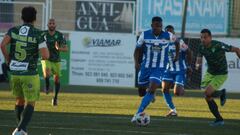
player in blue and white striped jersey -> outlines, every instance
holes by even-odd
[[[163,96],[170,110],[167,116],[177,116],[177,112],[175,107],[172,101],[172,98],[169,92],[169,90],[174,83],[174,94],[179,96],[184,94],[184,89],[185,77],[187,70],[189,74],[192,72],[191,66],[192,54],[191,50],[188,47],[184,42],[182,39],[179,39],[180,44],[179,55],[179,59],[178,61],[174,61],[174,59],[173,59],[176,52],[175,46],[174,43],[169,43],[168,48],[168,62],[166,70],[164,73],[163,77],[162,88]],[[170,25],[168,25],[165,29],[165,30],[174,34],[174,27]]]
[[[138,77],[138,86],[140,87],[147,88],[147,91],[143,98],[138,110],[137,113],[139,113],[143,112],[145,108],[149,105],[150,102],[154,100],[154,94],[156,90],[161,84],[161,79],[162,75],[166,68],[167,63],[165,59],[164,59],[167,55],[166,51],[169,43],[173,41],[177,49],[179,49],[179,44],[173,34],[172,34],[168,32],[162,31],[162,19],[159,17],[153,17],[152,19],[152,23],[151,25],[152,29],[142,32],[137,42],[136,48],[134,53],[135,65],[136,69],[139,70]],[[173,59],[176,61],[178,60],[178,51],[176,51],[176,53]],[[132,123],[136,120],[133,116]],[[140,56],[142,56],[141,63],[140,62]]]

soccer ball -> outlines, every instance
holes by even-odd
[[[147,126],[150,122],[150,116],[144,112],[140,112],[142,113],[138,113],[136,116],[136,124],[140,126]]]

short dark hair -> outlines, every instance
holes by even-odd
[[[36,16],[37,12],[35,8],[31,6],[27,6],[29,7],[24,7],[22,10],[22,17],[21,15],[22,20],[26,23],[31,23],[35,21],[36,20]]]
[[[152,18],[152,23],[155,22],[162,22],[162,18],[158,16],[156,16]]]
[[[165,30],[169,29],[173,29],[174,31],[174,27],[171,25],[167,25],[165,28]]]
[[[211,31],[208,29],[203,29],[202,28],[201,33],[208,33],[209,36],[212,36]]]

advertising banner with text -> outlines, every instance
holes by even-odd
[[[130,87],[134,87],[135,78],[135,74],[133,54],[135,46],[136,41],[136,37],[132,34],[124,34],[108,33],[86,32],[74,32],[70,34],[71,45],[70,64],[70,74],[69,83],[72,85],[80,85],[103,86],[107,86]]]
[[[91,1],[83,0],[79,0],[81,1],[76,1],[76,15],[75,30],[78,31],[106,32],[123,33],[133,33],[134,28],[135,10],[135,2],[131,1],[112,1],[104,0],[98,1],[100,0],[89,0]]]
[[[189,0],[188,3],[187,15],[186,24],[186,33],[198,33],[202,30],[200,29],[206,28],[210,29],[213,33],[218,34],[227,34],[228,14],[228,8],[229,0]],[[181,31],[182,21],[182,13],[184,0],[139,0],[138,7],[138,13],[137,30],[142,31],[147,29],[150,28],[151,20],[152,16],[158,16],[162,17],[164,26],[169,25],[173,25],[175,28],[176,32],[180,32]]]

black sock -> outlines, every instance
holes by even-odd
[[[212,94],[211,96],[214,97],[220,97],[222,94],[223,93],[222,90],[215,90]]]
[[[50,82],[49,81],[49,77],[46,77],[45,80],[45,90],[48,91],[49,90],[49,86]]]
[[[26,131],[26,128],[32,117],[32,115],[34,111],[34,107],[31,105],[27,105],[23,111],[21,116],[21,120],[18,125],[18,129],[24,129],[22,130]]]
[[[24,105],[15,105],[16,121],[18,125],[19,121],[20,123],[22,111],[24,110]]]
[[[54,99],[58,99],[57,98],[60,88],[60,82],[55,82],[55,92]]]
[[[214,100],[209,100],[211,101],[207,101],[209,108],[212,113],[215,117],[217,121],[223,120],[223,119],[218,110],[218,107]]]

